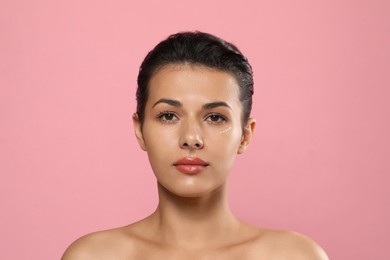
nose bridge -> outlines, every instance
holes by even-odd
[[[188,117],[182,124],[180,143],[180,146],[184,148],[189,148],[194,149],[203,147],[203,141],[202,128],[200,124],[196,118],[192,117]]]

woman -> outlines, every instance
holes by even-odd
[[[141,221],[124,227],[98,232],[82,237],[71,245],[64,254],[62,260],[115,259],[286,259],[292,260],[297,259],[323,260],[328,259],[322,249],[307,237],[293,232],[269,230],[252,226],[237,219],[230,210],[227,201],[227,179],[237,154],[243,153],[252,139],[255,127],[255,120],[249,117],[251,112],[253,89],[252,69],[247,60],[235,46],[209,34],[198,32],[186,32],[172,35],[157,45],[147,56],[141,66],[138,77],[137,102],[137,112],[133,117],[135,134],[141,149],[146,151],[158,184],[159,204],[155,212]]]

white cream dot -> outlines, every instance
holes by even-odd
[[[228,128],[222,131],[220,131],[221,134],[227,132],[231,130],[231,127]]]

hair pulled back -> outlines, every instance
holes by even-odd
[[[253,75],[252,68],[247,59],[234,45],[208,33],[198,32],[181,32],[176,34],[171,35],[166,39],[162,41],[152,50],[146,56],[140,67],[137,81],[138,85],[136,94],[137,102],[137,112],[140,122],[143,123],[145,107],[148,97],[148,85],[154,73],[159,69],[167,65],[174,64],[187,64],[200,65],[230,73],[235,77],[240,88],[240,94],[239,98],[243,108],[243,125],[248,120],[252,106],[252,96],[254,92],[253,85]]]

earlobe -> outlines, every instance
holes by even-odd
[[[240,146],[237,153],[240,154],[241,154],[245,151],[249,144],[253,136],[255,130],[256,124],[256,120],[252,118],[249,118],[245,127],[243,131],[243,133]]]
[[[132,117],[133,121],[133,125],[135,134],[140,147],[142,150],[146,151],[146,149],[145,142],[143,137],[141,123],[140,121],[137,113],[134,113]]]

